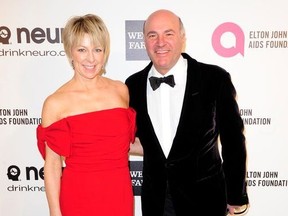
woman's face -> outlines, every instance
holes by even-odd
[[[78,74],[83,77],[89,79],[91,79],[98,75],[102,75],[101,71],[104,65],[104,51],[103,47],[94,45],[93,42],[88,34],[85,34],[80,43],[72,47],[72,49],[71,54],[73,67],[76,74]]]

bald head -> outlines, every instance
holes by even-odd
[[[167,22],[169,19],[169,22],[178,23],[180,31],[182,35],[185,35],[185,30],[182,22],[180,17],[176,15],[176,14],[169,10],[163,9],[159,9],[161,10],[158,10],[149,15],[149,16],[146,20],[144,24],[143,29],[144,35],[146,31],[147,33],[147,27],[150,23],[154,23],[155,20],[160,21],[162,20]]]

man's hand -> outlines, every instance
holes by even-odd
[[[248,211],[248,206],[249,208],[248,204],[240,206],[229,205],[228,203],[227,208],[227,215],[245,215]]]

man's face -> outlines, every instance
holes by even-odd
[[[180,27],[180,22],[178,17],[172,14],[163,12],[159,12],[151,15],[147,20],[144,27],[144,32],[145,44],[147,52],[154,65],[158,72],[164,75],[176,64],[180,56],[184,46],[185,40],[185,35],[181,34]]]

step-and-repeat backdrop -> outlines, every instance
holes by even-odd
[[[44,99],[63,83],[70,79],[73,73],[64,53],[61,38],[61,30],[70,16],[94,13],[102,17],[110,31],[112,48],[107,70],[107,77],[124,81],[130,75],[143,68],[148,62],[143,43],[142,27],[143,21],[154,10],[163,8],[172,10],[182,18],[186,29],[187,37],[186,52],[199,61],[217,64],[230,72],[238,94],[238,100],[246,130],[248,157],[247,183],[251,206],[248,215],[255,216],[287,215],[288,185],[288,141],[287,137],[288,103],[288,74],[288,2],[284,0],[252,0],[233,1],[225,0],[212,1],[204,0],[162,0],[140,1],[124,0],[120,1],[108,0],[102,1],[88,0],[80,1],[72,0],[58,1],[54,0],[46,1],[21,0],[7,1],[1,0],[0,27],[0,216],[49,216],[43,179],[43,162],[36,145],[35,129],[41,121],[40,115]],[[130,157],[131,165],[131,174],[135,197],[135,216],[141,216],[140,190],[142,182],[142,157]],[[183,184],[190,184],[183,172]]]

